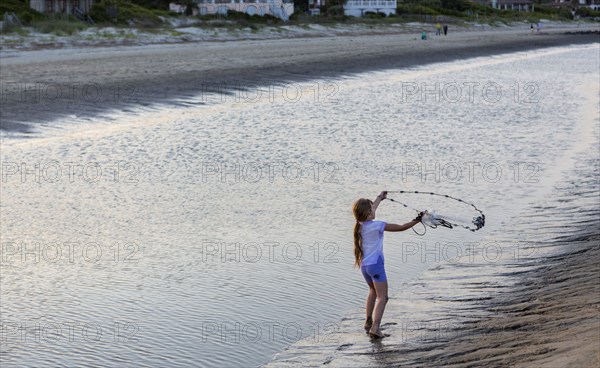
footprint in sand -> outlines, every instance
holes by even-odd
[[[378,337],[372,336],[370,337],[371,341],[378,341],[382,339],[383,338],[392,336],[389,334],[383,334],[383,337]]]
[[[349,348],[354,345],[351,343],[347,343],[349,344],[344,344],[340,346],[337,348],[336,349],[337,351],[341,351],[345,350]]]

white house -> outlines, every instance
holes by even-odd
[[[582,7],[587,7],[593,9],[591,10],[599,11],[600,9],[600,0],[579,0],[579,5]]]
[[[348,0],[344,6],[344,11],[345,15],[358,17],[363,16],[366,12],[383,13],[387,15],[394,14],[396,13],[397,5],[397,0]]]
[[[497,9],[504,10],[512,10],[529,12],[531,11],[535,11],[535,5],[532,0],[491,0],[491,6]]]
[[[186,6],[175,3],[169,3],[169,11],[174,12],[180,14],[184,14],[186,9]]]
[[[575,6],[570,0],[554,0],[554,3],[546,3],[543,5],[555,8],[570,8],[572,12],[575,12],[577,8],[586,7],[598,11],[600,10],[600,0],[579,0]]]
[[[348,0],[344,6],[344,15],[351,16],[360,17],[364,15],[368,12],[379,13],[385,13],[386,15],[395,14],[397,7],[397,0]],[[309,10],[312,15],[320,14],[320,9],[323,4],[324,6],[327,0],[309,0]]]
[[[293,0],[200,0],[198,4],[199,15],[218,14],[226,15],[229,10],[245,13],[249,15],[257,15],[262,16],[268,14],[285,20],[289,19],[290,15],[294,13],[294,7]]]
[[[488,5],[501,10],[533,11],[535,11],[535,2],[531,0],[472,0],[470,1],[484,5]],[[541,4],[547,7],[560,8],[564,7],[568,8],[570,7],[574,12],[577,7],[587,7],[596,10],[600,10],[600,0],[578,0],[576,5],[573,4],[571,0],[554,0],[554,2],[545,2]]]

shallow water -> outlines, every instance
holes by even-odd
[[[317,337],[309,337],[292,345],[277,355],[268,367],[313,367],[325,365],[333,367],[374,367],[389,366],[416,367],[444,365],[449,367],[515,365],[538,366],[544,362],[555,362],[564,358],[565,350],[552,347],[573,341],[581,332],[574,332],[580,326],[589,326],[591,315],[585,314],[586,308],[598,302],[597,268],[600,233],[600,153],[596,143],[600,137],[600,118],[597,104],[590,100],[588,118],[593,125],[589,135],[593,139],[591,144],[575,147],[570,156],[573,165],[561,172],[560,177],[543,197],[534,200],[516,216],[503,221],[504,227],[485,236],[477,244],[464,244],[451,256],[443,251],[459,244],[430,245],[423,253],[429,256],[441,255],[441,261],[434,264],[417,278],[402,284],[391,296],[386,309],[382,331],[389,336],[382,340],[370,340],[362,329],[364,310],[356,309],[345,315],[335,328]],[[578,347],[600,339],[600,334],[594,333],[584,340],[576,341]],[[528,352],[528,346],[537,346],[535,353]],[[568,339],[559,335],[566,331],[572,335]]]
[[[182,102],[186,107],[158,107],[135,114],[115,113],[112,118],[86,123],[65,121],[42,130],[34,139],[2,138],[2,280],[3,366],[202,366],[234,367],[262,365],[287,346],[301,339],[318,339],[337,329],[342,316],[362,306],[365,290],[360,272],[352,268],[352,201],[361,196],[374,197],[381,190],[416,190],[450,194],[476,204],[486,213],[487,226],[479,232],[438,229],[420,237],[411,232],[386,235],[385,248],[390,289],[395,292],[435,263],[466,252],[472,242],[483,244],[476,252],[491,257],[495,248],[484,246],[495,240],[519,242],[518,233],[503,234],[502,229],[512,218],[543,198],[574,163],[573,156],[593,139],[594,111],[588,102],[598,98],[598,44],[465,60],[413,69],[360,74],[337,80],[270,87],[225,96],[203,95]],[[453,202],[407,195],[402,197],[418,208],[444,209],[464,218],[472,214]],[[377,217],[394,222],[410,221],[415,212],[384,201]]]

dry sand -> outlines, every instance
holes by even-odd
[[[258,40],[249,40],[103,48],[78,48],[47,50],[2,52],[0,74],[2,82],[2,105],[0,130],[26,132],[37,124],[46,124],[69,115],[84,119],[96,116],[111,109],[126,110],[136,106],[150,106],[154,103],[175,102],[212,89],[226,90],[241,86],[249,87],[319,78],[335,77],[364,71],[391,68],[402,68],[436,62],[561,45],[598,42],[598,33],[581,34],[587,31],[598,31],[599,25],[586,24],[567,28],[552,28],[532,35],[527,29],[496,29],[481,31],[471,29],[424,41],[414,34],[399,34]],[[580,34],[571,34],[576,29]]]

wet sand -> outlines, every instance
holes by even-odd
[[[530,34],[528,30],[518,29],[454,32],[445,37],[434,37],[426,41],[420,40],[416,34],[396,34],[260,40],[245,40],[226,42],[205,42],[181,44],[102,48],[91,48],[3,52],[0,71],[3,84],[0,130],[7,132],[27,133],[35,130],[36,125],[51,125],[55,121],[68,118],[85,121],[114,110],[126,112],[141,106],[150,107],[156,103],[187,104],[203,104],[204,100],[193,97],[205,92],[215,91],[227,93],[237,88],[251,88],[262,85],[281,84],[318,78],[333,78],[370,70],[411,67],[430,63],[555,46],[598,42],[597,32],[598,26],[592,24],[579,27],[577,35],[571,29],[549,29],[539,34]]]
[[[506,241],[498,239],[498,244],[509,256],[499,261],[465,261],[439,264],[428,270],[415,281],[403,285],[401,290],[391,293],[381,329],[390,336],[381,340],[369,340],[362,329],[364,315],[362,310],[353,313],[343,320],[336,331],[319,339],[308,339],[297,343],[278,355],[267,367],[439,367],[509,367],[588,368],[600,366],[600,203],[599,162],[598,149],[595,144],[584,154],[580,153],[575,168],[566,175],[544,202],[534,206],[506,225]],[[514,247],[514,239],[519,239],[519,247]]]

